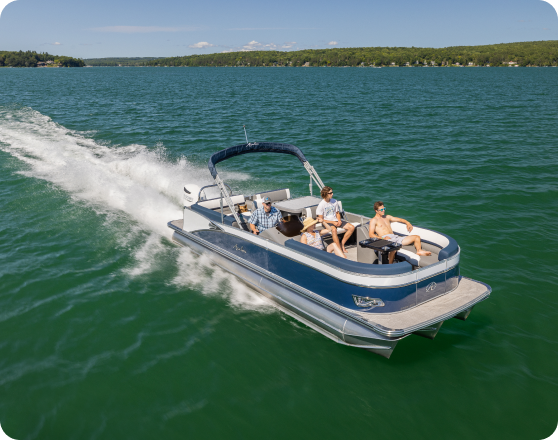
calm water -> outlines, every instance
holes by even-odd
[[[92,69],[0,69],[0,424],[15,439],[352,438],[397,439],[543,439],[555,430],[558,419],[557,265],[558,261],[558,69],[369,69],[98,68]],[[461,273],[492,285],[492,298],[476,307],[467,321],[447,320],[434,342],[414,335],[400,342],[390,360],[336,344],[279,312],[230,275],[171,243],[167,221],[181,217],[182,185],[210,183],[206,162],[212,152],[244,141],[242,125],[247,124],[250,140],[284,141],[299,146],[348,211],[373,214],[372,202],[383,199],[389,213],[454,236],[462,248]],[[246,192],[289,186],[295,195],[307,195],[308,176],[295,158],[273,155],[236,157],[220,167],[235,190]]]

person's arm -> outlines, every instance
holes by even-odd
[[[341,226],[342,222],[341,217],[341,215],[339,211],[336,212],[337,221],[335,225],[337,226]]]
[[[300,242],[304,244],[307,244],[307,239],[306,234],[303,233],[301,238]]]
[[[398,222],[406,224],[406,225],[408,232],[411,232],[413,228],[412,224],[406,220],[404,219],[391,216],[387,216],[388,221],[393,222]]]
[[[256,211],[254,211],[251,216],[249,220],[249,225],[251,229],[253,234],[258,235],[259,233],[259,232],[256,226],[258,219],[257,221],[257,216]]]
[[[325,227],[324,220],[324,210],[322,204],[322,202],[320,202],[317,207],[316,212],[318,222],[322,223]]]

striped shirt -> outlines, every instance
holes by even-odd
[[[272,206],[269,213],[266,213],[263,207],[256,210],[252,213],[248,222],[256,226],[259,232],[262,232],[267,229],[271,228],[275,226],[281,221],[282,217],[281,212]]]

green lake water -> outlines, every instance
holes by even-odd
[[[558,421],[558,269],[558,68],[383,69],[351,68],[93,68],[89,69],[0,69],[0,425],[14,439],[282,439],[286,438],[461,439],[544,439],[554,431]],[[212,266],[209,259],[172,244],[166,222],[180,218],[184,183],[210,184],[207,160],[214,151],[244,142],[244,123],[251,141],[287,142],[299,146],[347,211],[373,215],[372,202],[383,200],[389,213],[454,237],[461,247],[461,274],[492,285],[492,297],[475,307],[467,321],[446,321],[434,341],[412,336],[401,341],[389,360],[359,349],[338,345],[282,313],[229,274]],[[288,187],[295,196],[308,194],[308,176],[295,158],[269,154],[237,157],[219,166],[227,183],[242,193]]]

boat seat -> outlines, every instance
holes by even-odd
[[[254,209],[259,209],[262,205],[263,198],[268,197],[270,198],[272,203],[275,202],[290,199],[290,189],[287,188],[285,189],[274,190],[256,194],[252,198],[254,205]]]
[[[220,197],[202,201],[198,202],[198,205],[210,209],[215,209],[220,208],[221,198]],[[244,195],[236,195],[230,197],[234,205],[245,204],[245,199]],[[223,200],[223,208],[228,207],[228,206],[224,198]]]
[[[396,255],[399,256],[403,257],[405,260],[411,264],[416,267],[420,266],[420,264],[421,256],[420,256],[415,253],[408,250],[402,248],[402,249],[398,250]]]
[[[316,229],[319,230],[324,229],[324,227],[321,222],[316,224]],[[338,234],[342,234],[346,232],[346,229],[339,227],[337,229]],[[361,224],[357,222],[348,222],[351,224],[356,228],[361,226]],[[322,236],[325,237],[331,236],[331,234],[332,233],[328,232]]]
[[[434,264],[438,262],[438,253],[435,251],[439,248],[422,243],[422,248],[433,253],[429,256],[420,256],[416,254],[416,248],[412,245],[403,246],[396,254],[403,257],[407,261],[415,266],[421,267],[425,267]],[[417,264],[412,261],[417,261]]]

